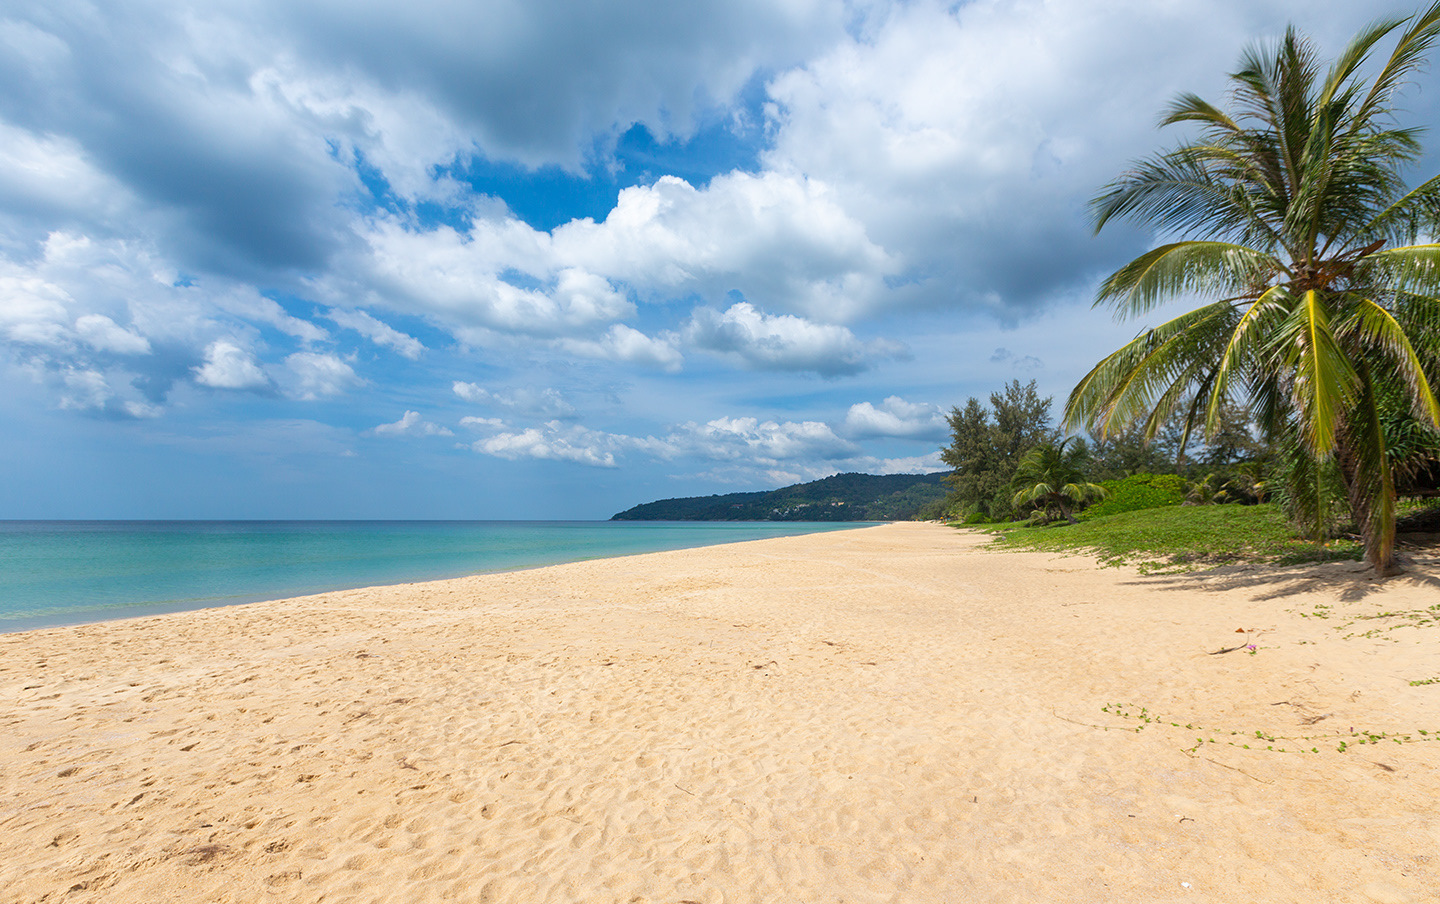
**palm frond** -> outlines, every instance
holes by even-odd
[[[1384,67],[1374,80],[1369,94],[1357,110],[1356,119],[1357,123],[1368,123],[1377,115],[1384,113],[1392,97],[1403,85],[1412,72],[1423,63],[1425,55],[1440,33],[1440,1],[1411,19],[1411,25],[1401,37]]]
[[[1291,401],[1299,420],[1302,439],[1317,457],[1325,458],[1334,451],[1337,432],[1344,416],[1355,403],[1360,381],[1352,364],[1337,342],[1332,330],[1329,311],[1321,294],[1312,290],[1304,294],[1271,342],[1295,376],[1291,389]]]
[[[1369,298],[1361,298],[1356,301],[1351,323],[1346,327],[1360,338],[1364,345],[1379,350],[1394,369],[1396,375],[1408,389],[1409,396],[1415,401],[1416,416],[1428,419],[1431,424],[1440,427],[1440,405],[1424,372],[1424,365],[1412,344],[1405,330],[1392,314]]]
[[[1378,251],[1363,258],[1356,265],[1356,276],[1362,282],[1390,292],[1431,296],[1440,295],[1440,243],[1406,246]]]
[[[1289,292],[1285,286],[1272,286],[1253,301],[1237,321],[1218,363],[1212,389],[1209,397],[1205,421],[1208,429],[1217,422],[1223,401],[1231,395],[1231,383],[1238,377],[1245,375],[1263,347],[1266,338],[1288,313]]]
[[[1188,312],[1142,334],[1098,364],[1077,384],[1067,401],[1063,420],[1069,430],[1083,426],[1103,436],[1115,429],[1124,427],[1155,410],[1157,401],[1178,384],[1189,385],[1203,367],[1212,365],[1236,316],[1234,309],[1228,302],[1220,301]]]
[[[1435,230],[1440,224],[1440,174],[1425,181],[1389,204],[1356,231],[1361,235],[1384,236],[1392,241],[1409,242],[1422,230]]]
[[[1285,264],[1272,255],[1243,245],[1214,241],[1182,241],[1161,246],[1141,256],[1114,273],[1101,284],[1096,303],[1110,302],[1122,318],[1145,313],[1159,303],[1182,293],[1209,295],[1234,295],[1259,294],[1267,283],[1286,272]]]

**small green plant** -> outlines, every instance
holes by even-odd
[[[1352,744],[1356,746],[1390,741],[1397,744],[1409,744],[1440,740],[1440,735],[1424,729],[1416,730],[1415,734],[1380,732],[1350,728],[1347,732],[1307,735],[1280,735],[1258,730],[1242,736],[1240,732],[1210,729],[1193,723],[1181,724],[1154,714],[1147,709],[1112,703],[1101,707],[1103,712],[1121,719],[1134,720],[1138,723],[1133,731],[1139,731],[1151,725],[1193,732],[1206,732],[1208,736],[1197,736],[1195,744],[1184,748],[1192,755],[1204,745],[1219,743],[1213,735],[1227,735],[1235,740],[1225,740],[1223,745],[1239,749],[1251,750],[1250,739],[1265,742],[1265,750],[1277,753],[1320,753],[1319,746],[1315,742],[1337,741],[1336,752],[1345,753]],[[1111,726],[1095,726],[1109,730]]]

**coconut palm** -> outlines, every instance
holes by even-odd
[[[1309,41],[1290,28],[1275,46],[1246,51],[1235,74],[1228,112],[1190,93],[1175,99],[1161,125],[1189,124],[1195,137],[1172,150],[1138,162],[1092,202],[1096,231],[1121,216],[1179,240],[1161,245],[1114,272],[1100,287],[1096,304],[1111,304],[1120,317],[1140,316],[1176,296],[1199,296],[1202,306],[1147,331],[1099,363],[1073,390],[1066,407],[1066,423],[1101,433],[1143,421],[1149,436],[1174,413],[1213,431],[1228,400],[1244,399],[1270,440],[1306,456],[1313,472],[1333,461],[1343,479],[1350,510],[1364,537],[1367,561],[1382,574],[1393,566],[1395,491],[1382,423],[1386,399],[1398,399],[1412,417],[1440,425],[1440,408],[1431,386],[1440,378],[1440,244],[1415,243],[1440,234],[1440,176],[1407,191],[1401,170],[1419,157],[1418,130],[1396,126],[1391,104],[1440,34],[1440,2],[1414,17],[1378,22],[1358,34],[1326,70]],[[1376,47],[1398,33],[1389,57],[1379,58]]]
[[[1044,443],[1031,449],[1022,457],[1011,484],[1019,488],[1012,500],[1013,506],[1034,505],[1047,522],[1055,511],[1072,524],[1076,523],[1070,506],[1105,497],[1105,490],[1097,484],[1086,481],[1084,467],[1090,460],[1089,450],[1083,441],[1073,437],[1058,444]]]

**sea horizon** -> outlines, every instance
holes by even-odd
[[[0,633],[59,627],[348,590],[550,566],[586,560],[863,527],[879,522],[784,522],[390,519],[0,519]]]

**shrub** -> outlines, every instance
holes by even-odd
[[[1187,488],[1185,480],[1178,475],[1170,474],[1155,475],[1142,473],[1116,480],[1101,482],[1108,494],[1104,500],[1086,509],[1081,517],[1087,520],[1103,516],[1180,504],[1185,501]]]

